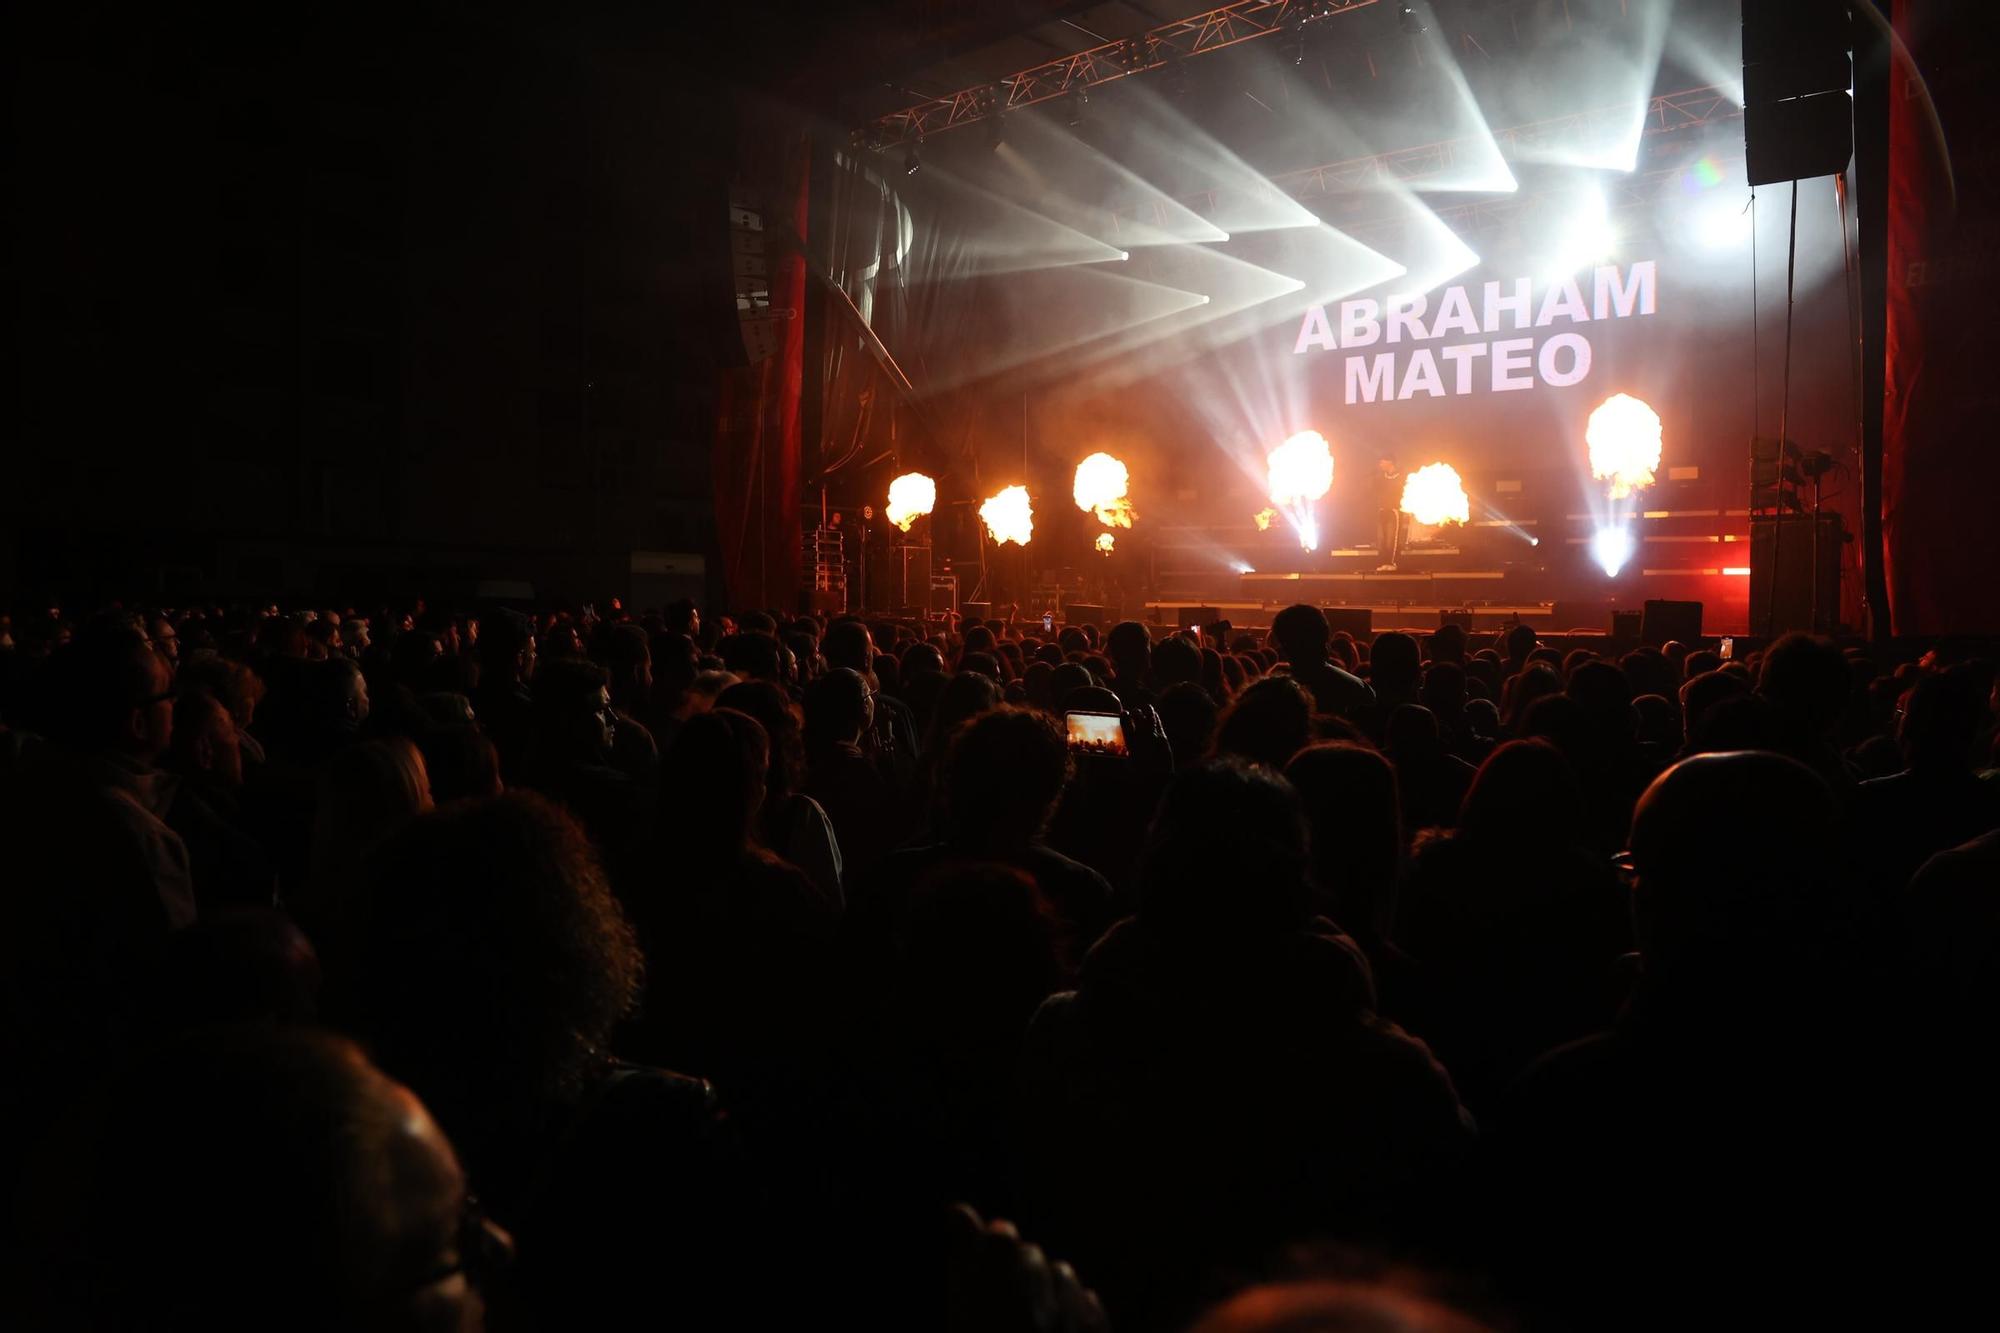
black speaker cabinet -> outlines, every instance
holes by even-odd
[[[1742,39],[1746,168],[1748,183],[1754,186],[1834,174],[1843,170],[1852,152],[1851,53],[1853,41],[1847,0],[1751,0],[1742,6]]]
[[[1067,626],[1093,624],[1108,629],[1108,609],[1105,605],[1072,602],[1063,607],[1063,623]]]
[[[1184,629],[1198,625],[1206,626],[1221,618],[1221,611],[1211,606],[1191,607],[1178,607],[1176,613],[1178,627]]]
[[[1839,514],[1824,514],[1819,517],[1815,542],[1815,521],[1809,514],[1751,521],[1750,632],[1758,636],[1773,636],[1791,631],[1828,632],[1838,623],[1840,552],[1845,533]]]
[[[1642,612],[1613,610],[1610,616],[1609,634],[1614,639],[1624,641],[1635,641],[1640,640],[1643,622]]]
[[[1638,637],[1646,645],[1657,647],[1671,640],[1692,644],[1701,637],[1704,605],[1697,601],[1648,600],[1645,604]]]
[[[1364,607],[1325,607],[1324,611],[1331,632],[1337,634],[1344,631],[1357,640],[1366,640],[1372,637],[1372,609]]]

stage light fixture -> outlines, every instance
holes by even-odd
[[[1426,31],[1427,26],[1424,20],[1411,4],[1406,3],[1399,6],[1398,22],[1403,33],[1413,36],[1420,35]]]
[[[987,145],[990,151],[996,151],[1005,143],[1005,115],[996,111],[986,119]]]
[[[1080,84],[1070,93],[1067,101],[1066,124],[1073,129],[1083,126],[1090,100],[1088,86]]]
[[[1633,553],[1634,543],[1630,530],[1621,525],[1599,528],[1590,539],[1590,550],[1592,558],[1608,577],[1616,577]]]
[[[903,161],[903,169],[906,175],[914,175],[921,167],[918,142],[913,142],[906,150]]]

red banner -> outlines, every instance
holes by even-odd
[[[1990,34],[1990,7],[1942,0],[1895,0],[1894,24],[1898,41],[1891,73],[1887,367],[1884,433],[1883,506],[1890,596],[1898,633],[1992,632],[2000,622],[2000,456],[1991,432],[2000,414],[2000,375],[1995,375],[1990,330],[2000,269],[2000,173],[1994,146],[2000,66]]]
[[[778,349],[766,359],[722,372],[712,459],[716,530],[726,608],[738,612],[754,609],[789,609],[795,605],[800,581],[801,392],[803,383],[805,263],[793,247],[779,240],[786,230],[803,239],[808,225],[810,141],[803,132],[779,133],[753,116],[742,130],[741,177],[757,184],[772,211],[784,210],[764,229],[770,245],[770,302],[780,316]]]

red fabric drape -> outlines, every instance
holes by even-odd
[[[2000,267],[1993,243],[2000,232],[2000,181],[1992,161],[2000,61],[1973,24],[1988,18],[1988,6],[1958,6],[1947,0],[1895,0],[1894,27],[1915,65],[1899,51],[1891,70],[1888,301],[1883,497],[1889,592],[1898,633],[1992,632],[2000,623],[2000,451],[1994,447],[1993,424],[2000,416],[2000,375],[1994,374],[1991,331]],[[1957,198],[1953,207],[1951,169],[1955,165]]]
[[[778,239],[786,228],[801,239],[807,230],[810,142],[805,132],[777,134],[753,118],[745,124],[739,157],[742,177],[758,184],[772,211],[783,209],[785,217],[770,219],[771,301],[774,311],[783,312],[778,350],[765,361],[722,371],[711,465],[721,586],[729,611],[792,607],[796,602],[800,573],[801,390],[803,385],[805,264],[794,248]]]

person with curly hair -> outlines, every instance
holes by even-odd
[[[580,826],[567,812],[536,794],[519,791],[442,808],[409,824],[370,856],[351,964],[328,996],[328,1011],[369,1048],[383,1068],[418,1092],[453,1139],[487,1208],[520,1241],[522,1296],[561,1327],[623,1327],[655,1303],[667,1277],[693,1308],[733,1298],[730,1263],[742,1246],[734,1148],[713,1089],[705,1080],[617,1061],[609,1049],[614,1028],[636,1007],[645,968],[637,941]]]

